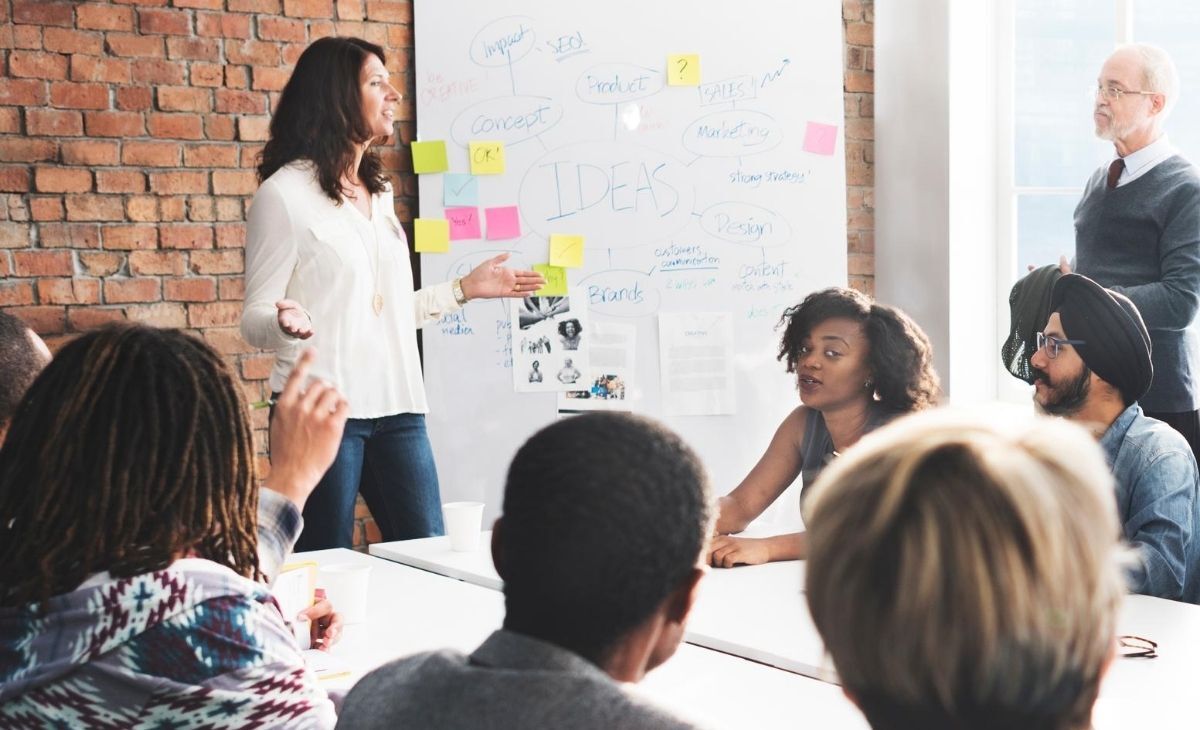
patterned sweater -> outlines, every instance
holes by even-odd
[[[118,580],[99,573],[75,590],[52,598],[41,616],[29,608],[0,608],[0,728],[71,727],[171,730],[211,730],[278,727],[331,728],[336,721],[333,704],[312,675],[268,588],[207,560],[185,557],[163,570]]]

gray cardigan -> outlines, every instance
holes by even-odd
[[[394,661],[373,671],[356,684],[343,702],[337,728],[363,729],[422,728],[430,730],[521,730],[537,728],[570,728],[574,730],[695,730],[693,725],[652,706],[627,691],[594,664],[566,649],[514,632],[499,629],[469,656],[448,650],[420,654]]]
[[[1147,411],[1172,414],[1200,408],[1200,384],[1197,379],[1200,338],[1195,317],[1200,306],[1200,175],[1194,166],[1176,154],[1126,185],[1110,190],[1106,187],[1107,164],[1093,174],[1075,211],[1076,249],[1075,271],[1129,297],[1139,309],[1152,338],[1154,378],[1150,389],[1140,402]]]

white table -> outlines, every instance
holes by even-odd
[[[711,571],[705,579],[685,637],[688,642],[827,681],[837,681],[802,596],[803,561],[794,561]],[[1098,729],[1139,726],[1159,728],[1200,726],[1200,701],[1195,698],[1195,684],[1200,674],[1200,607],[1146,596],[1128,596],[1118,623],[1118,633],[1142,636],[1159,642],[1159,657],[1151,660],[1117,658],[1106,676],[1093,723]],[[498,589],[503,586],[491,563],[490,551],[485,548],[473,553],[454,553],[445,537],[371,545],[371,554],[453,577],[477,586]],[[484,533],[482,545],[490,545],[490,533]]]
[[[343,638],[332,652],[354,669],[353,676],[327,679],[327,688],[346,690],[369,670],[398,657],[442,647],[470,652],[503,622],[503,595],[497,591],[347,550],[327,550],[296,554],[291,560],[311,560],[323,565],[364,562],[373,565],[369,585],[369,606],[365,623],[347,626]],[[631,690],[675,712],[712,728],[794,728],[802,726],[864,730],[869,726],[836,686],[707,649],[682,643],[676,655]]]

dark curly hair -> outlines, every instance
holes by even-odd
[[[374,55],[386,63],[383,49],[377,45],[354,37],[326,37],[313,42],[301,55],[282,93],[271,121],[269,138],[260,154],[257,174],[260,183],[284,166],[299,159],[313,162],[319,186],[336,203],[340,203],[342,195],[350,192],[341,185],[342,176],[353,163],[356,145],[366,142],[372,135],[362,115],[362,98],[359,75],[368,55]],[[369,149],[363,156],[357,174],[372,195],[385,191],[388,180],[379,157]]]
[[[582,332],[582,327],[579,320],[575,318],[560,321],[557,326],[558,333],[562,336],[566,338],[566,325],[569,323],[574,325],[575,329],[575,336],[578,337]]]
[[[932,347],[925,333],[912,319],[896,308],[876,303],[860,292],[848,288],[832,287],[809,294],[800,304],[785,310],[777,326],[784,328],[776,358],[787,363],[787,372],[794,373],[801,346],[814,327],[830,318],[841,317],[860,323],[869,343],[868,364],[874,384],[875,396],[883,407],[896,412],[911,412],[926,409],[936,404],[940,390],[939,379],[932,363]]]

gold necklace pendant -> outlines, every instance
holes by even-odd
[[[382,294],[376,293],[373,299],[373,309],[377,317],[381,314],[384,304],[384,300]]]

